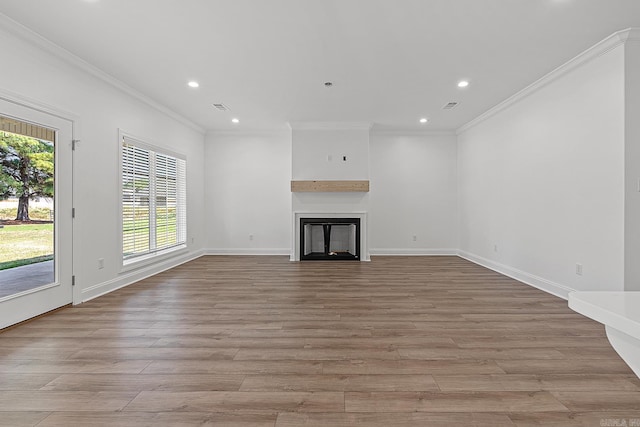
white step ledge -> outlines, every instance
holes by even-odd
[[[573,310],[605,325],[607,336],[612,346],[640,379],[640,292],[597,292],[570,292],[569,297],[569,307]]]

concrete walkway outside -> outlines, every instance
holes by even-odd
[[[0,298],[49,284],[54,282],[54,262],[53,260],[0,271]]]

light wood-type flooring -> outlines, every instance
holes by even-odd
[[[372,262],[290,262],[287,257],[228,257],[204,257],[84,304],[59,311],[0,333],[0,426],[8,426],[262,426],[267,427],[320,426],[587,426],[640,425],[640,381],[609,346],[602,326],[569,310],[565,301],[456,257],[374,257]]]

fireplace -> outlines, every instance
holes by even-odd
[[[348,259],[367,262],[370,261],[368,246],[368,229],[367,212],[355,209],[346,211],[339,211],[333,209],[329,210],[314,210],[294,211],[292,217],[291,252],[290,261],[300,261],[304,260],[303,256],[307,242],[304,243],[305,247],[301,247],[303,237],[304,225],[302,225],[302,220],[310,220],[315,224],[335,223],[342,225],[351,223],[358,224],[359,232],[355,237],[356,253],[351,252],[352,255],[358,256],[358,258],[352,257]],[[315,248],[324,255],[324,230],[321,225],[319,229],[323,231],[316,231],[316,241],[319,236],[323,245],[321,250],[318,245]],[[339,238],[340,230],[331,226],[331,233],[334,239]],[[328,255],[333,259],[337,255]],[[347,223],[340,221],[348,219]]]
[[[360,222],[360,218],[300,218],[300,260],[360,260],[360,245],[361,239]]]

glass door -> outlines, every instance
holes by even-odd
[[[73,239],[72,204],[72,121],[7,100],[0,98],[0,329],[68,304],[72,302],[72,243]]]

